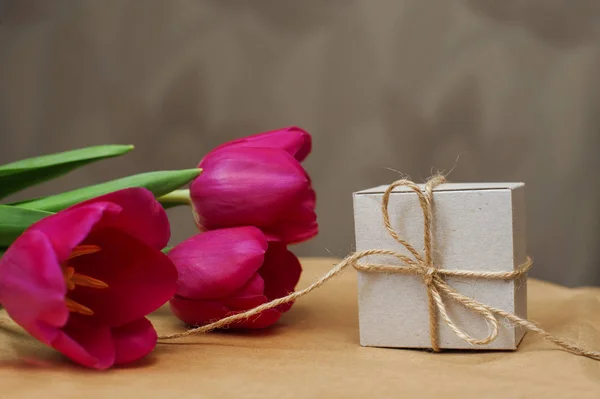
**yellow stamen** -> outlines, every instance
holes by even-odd
[[[90,287],[91,288],[104,289],[109,287],[108,284],[100,280],[93,278],[89,276],[77,273],[74,273],[71,278],[70,282],[71,282],[75,285]]]
[[[75,284],[72,280],[73,275],[75,274],[74,269],[73,267],[63,267],[63,274],[68,290],[72,290],[75,288]]]
[[[94,314],[94,312],[89,308],[76,302],[69,298],[65,298],[65,302],[68,309],[72,312],[78,313],[83,315],[90,316]]]
[[[62,266],[64,279],[68,290],[74,290],[78,286],[83,286],[91,288],[102,289],[108,288],[110,286],[102,281],[86,275],[78,273],[76,273],[74,268],[68,265],[68,261],[74,258],[81,256],[95,253],[101,250],[100,246],[92,245],[80,245],[75,247],[66,262]],[[65,302],[69,311],[80,314],[90,316],[95,313],[89,308],[65,296]]]
[[[99,246],[95,245],[77,245],[72,251],[68,259],[68,260],[84,255],[86,255],[98,252],[102,249]]]

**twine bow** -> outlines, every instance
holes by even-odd
[[[374,249],[356,252],[346,257],[318,280],[306,288],[258,306],[247,311],[228,316],[206,325],[193,328],[183,332],[160,336],[161,340],[175,339],[226,327],[233,323],[260,315],[263,311],[292,302],[318,288],[350,266],[360,271],[367,272],[394,273],[420,275],[427,289],[429,316],[429,326],[432,349],[438,353],[439,349],[437,312],[458,337],[474,345],[485,345],[496,339],[499,331],[499,318],[507,320],[514,324],[541,335],[546,339],[571,353],[600,361],[600,352],[587,350],[569,340],[552,335],[531,322],[509,312],[483,304],[458,292],[447,284],[443,278],[450,277],[476,278],[490,280],[514,280],[525,275],[532,265],[532,260],[528,257],[526,262],[511,272],[489,272],[439,269],[434,266],[432,259],[433,190],[437,186],[445,182],[445,178],[437,174],[426,183],[424,192],[414,182],[405,179],[394,182],[386,190],[382,199],[382,212],[384,224],[389,234],[412,254],[412,258],[396,251],[381,249]],[[423,212],[424,222],[424,255],[420,254],[407,242],[400,237],[391,225],[388,209],[390,194],[398,186],[406,186],[416,193]],[[480,340],[461,330],[448,315],[443,297],[450,298],[483,318],[489,327],[489,334]],[[389,255],[401,261],[402,265],[359,263],[359,260],[372,255]]]

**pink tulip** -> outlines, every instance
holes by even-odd
[[[299,130],[278,130],[227,143],[210,152],[200,163],[203,173],[191,183],[190,190],[197,225],[202,230],[241,226],[255,226],[261,228],[271,241],[280,241],[286,244],[302,242],[314,237],[318,232],[315,210],[316,198],[309,176],[299,163],[298,159],[303,159],[310,150],[310,137],[306,132]]]
[[[288,128],[279,129],[256,134],[231,141],[223,144],[212,151],[216,151],[224,148],[239,147],[251,147],[274,148],[284,150],[301,162],[308,156],[312,148],[312,142],[310,134],[302,129],[297,127],[286,127]]]
[[[41,220],[25,231],[0,259],[0,301],[12,319],[40,341],[56,349],[74,361],[90,368],[105,369],[113,365],[131,362],[147,355],[156,346],[157,336],[152,324],[144,317],[168,301],[176,291],[177,273],[172,261],[160,251],[169,241],[170,229],[166,213],[148,190],[133,188],[112,193],[77,205]]]
[[[238,227],[210,231],[197,235],[179,244],[168,253],[176,266],[179,274],[179,288],[176,295],[170,302],[171,309],[177,318],[190,325],[203,325],[227,316],[244,311],[293,292],[301,273],[301,266],[298,260],[283,244],[275,242],[268,243],[263,233],[256,227]],[[236,323],[230,327],[252,329],[268,327],[276,322],[293,305],[289,303],[263,312],[256,317]]]

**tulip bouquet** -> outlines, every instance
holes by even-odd
[[[195,169],[144,173],[45,197],[0,205],[0,303],[10,318],[38,340],[56,349],[75,362],[87,367],[101,369],[138,360],[154,350],[158,335],[147,315],[169,302],[173,315],[187,325],[198,326],[250,309],[293,292],[301,274],[301,264],[287,246],[313,238],[318,232],[315,210],[315,197],[310,178],[301,165],[311,150],[311,136],[301,129],[293,127],[253,135],[226,143],[209,152]],[[24,189],[60,176],[92,162],[122,155],[130,151],[132,146],[99,146],[33,158],[0,166],[0,199]],[[190,205],[199,234],[169,248],[170,226],[165,209],[181,204]],[[257,329],[272,326],[293,304],[287,303],[233,324],[229,328]]]

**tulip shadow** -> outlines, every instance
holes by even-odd
[[[184,340],[180,339],[166,340],[159,340],[156,351],[161,347],[168,352],[168,347],[175,348],[179,346],[194,346],[198,345],[216,347],[249,348],[255,347],[265,340],[269,340],[275,337],[280,337],[291,330],[306,329],[309,324],[312,326],[312,323],[307,323],[315,315],[306,306],[298,306],[291,311],[283,315],[281,319],[275,324],[263,329],[252,329],[224,328],[205,333],[192,334]],[[174,323],[169,326],[169,332],[182,332],[185,328],[192,329],[194,326],[178,323]]]
[[[31,370],[64,371],[70,373],[86,373],[111,372],[111,370],[118,370],[137,369],[149,367],[154,365],[158,362],[157,357],[154,352],[137,361],[121,365],[116,365],[107,370],[96,370],[85,367],[73,362],[59,353],[50,348],[38,350],[33,349],[24,344],[12,344],[13,354],[12,359],[0,359],[0,370],[20,370],[24,371]]]
[[[115,370],[138,369],[150,367],[158,363],[158,357],[157,350],[160,348],[157,346],[152,352],[143,358],[133,362],[125,364],[113,366],[114,371]]]
[[[212,332],[225,337],[270,337],[276,335],[280,333],[282,329],[282,325],[275,325],[264,329],[256,330],[249,329],[247,330],[242,330],[224,329]]]
[[[226,346],[239,346],[240,341],[236,341],[235,339],[242,338],[246,338],[250,337],[254,339],[269,338],[282,333],[286,325],[274,325],[267,328],[254,330],[250,329],[245,330],[241,329],[228,329],[226,328],[212,331],[209,333],[203,333],[193,334],[186,338],[197,338],[196,340],[183,342],[176,340],[159,340],[159,344],[167,346],[188,345],[203,345]],[[214,337],[218,337],[226,339],[234,338],[230,343],[223,340],[213,341]],[[200,338],[205,335],[210,334],[212,340],[201,340]],[[195,328],[192,326],[187,326],[187,328]]]
[[[23,370],[43,369],[50,370],[66,370],[71,371],[79,369],[84,370],[84,368],[72,362],[53,349],[45,345],[24,333],[8,328],[2,327],[0,332],[3,336],[2,351],[7,353],[2,353],[2,358],[0,358],[0,369]]]
[[[0,353],[0,370],[37,370],[60,371],[86,373],[98,373],[98,370],[90,369],[73,362],[62,354],[50,347],[45,345],[32,337],[25,332],[0,323],[0,333],[3,337],[2,347]],[[154,352],[137,361],[123,365],[114,366],[111,370],[144,368],[154,365],[157,361]]]
[[[12,345],[13,353],[12,359],[0,359],[0,370],[6,370],[29,371],[33,370],[62,371],[69,373],[91,373],[96,374],[100,372],[106,373],[115,370],[139,369],[154,366],[158,361],[154,353],[152,353],[142,359],[134,362],[121,365],[116,365],[107,370],[96,370],[85,367],[73,362],[59,353],[48,353],[54,350],[47,348],[47,350],[33,350],[17,344]]]
[[[4,322],[0,321],[0,332],[1,334],[6,336],[6,335],[17,338],[26,338],[30,336],[24,331],[13,328],[12,329],[9,325],[2,323]]]

